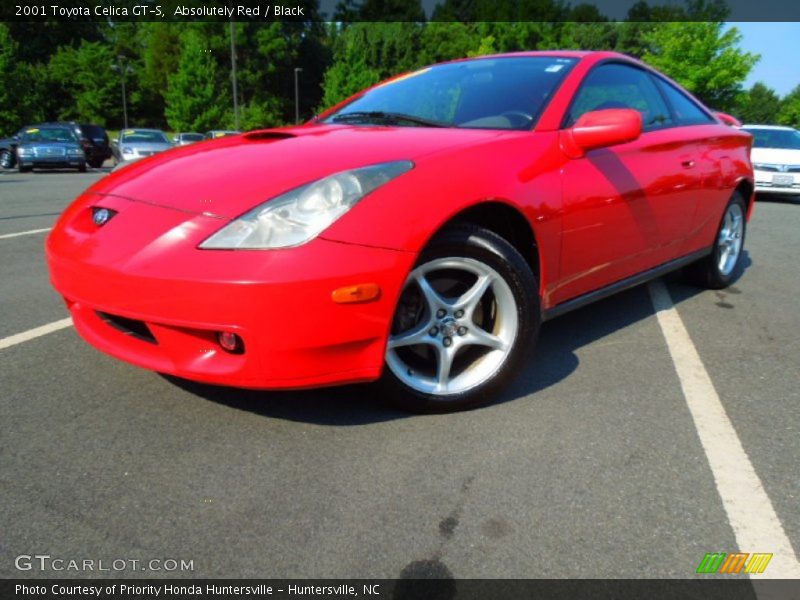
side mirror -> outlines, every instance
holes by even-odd
[[[562,148],[570,158],[578,158],[584,156],[586,152],[595,149],[611,146],[636,140],[642,133],[642,117],[640,112],[633,109],[621,108],[615,108],[587,112],[579,118],[573,127],[562,131]]]
[[[18,141],[20,140],[20,136],[18,135],[13,135],[11,140]]]

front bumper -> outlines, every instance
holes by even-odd
[[[755,192],[760,193],[779,194],[800,195],[800,173],[780,173],[776,172],[755,170]]]
[[[188,379],[231,386],[264,389],[300,388],[378,379],[383,369],[385,345],[397,297],[416,256],[412,253],[319,240],[292,249],[264,251],[213,251],[196,249],[196,243],[185,240],[168,252],[150,253],[181,228],[186,231],[185,214],[173,210],[149,208],[150,220],[160,219],[166,233],[137,256],[111,248],[114,236],[92,231],[84,221],[73,228],[60,222],[48,239],[47,254],[53,286],[63,295],[79,334],[93,346],[113,356],[142,367]],[[376,301],[356,304],[336,304],[331,297],[336,288],[364,283],[378,283],[382,293]],[[217,332],[236,332],[244,342],[244,353],[227,353],[217,343]],[[209,217],[194,216],[190,229]],[[147,330],[153,339],[139,334]],[[135,205],[134,212],[147,210]]]
[[[76,168],[85,165],[86,159],[82,156],[55,156],[51,157],[45,156],[23,156],[18,158],[18,163],[24,167],[43,168]]]

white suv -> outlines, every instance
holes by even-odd
[[[790,127],[759,125],[744,125],[743,129],[752,134],[754,138],[751,156],[755,174],[755,188],[757,192],[788,194],[800,194],[800,132]]]

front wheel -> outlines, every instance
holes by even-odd
[[[739,191],[735,192],[726,208],[718,230],[711,253],[701,260],[686,267],[685,272],[690,282],[702,287],[713,289],[720,289],[730,286],[734,279],[743,254],[746,228],[746,201]]]
[[[492,232],[475,226],[458,226],[447,230],[435,238],[424,251],[405,283],[396,311],[387,345],[384,383],[393,399],[404,408],[417,412],[449,412],[490,403],[503,386],[515,375],[517,368],[531,350],[539,328],[539,303],[537,282],[530,268],[518,251],[505,240]]]

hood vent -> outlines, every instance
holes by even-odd
[[[245,139],[254,141],[287,139],[296,137],[293,133],[270,130],[261,130],[247,133],[244,135]]]

